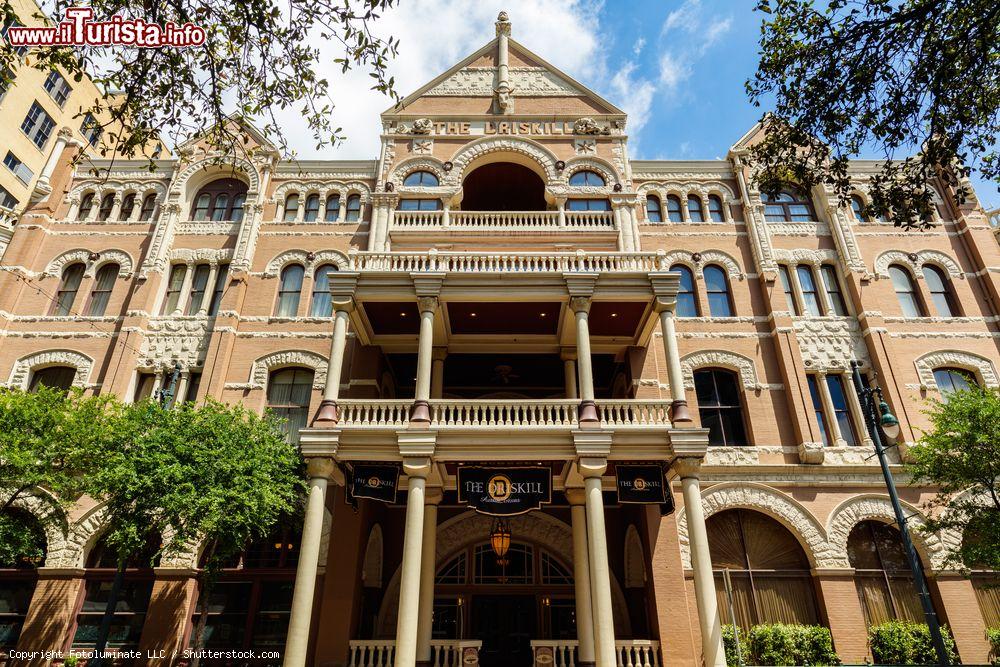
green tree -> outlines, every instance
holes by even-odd
[[[42,555],[34,527],[8,511],[28,495],[35,495],[51,502],[51,510],[37,518],[43,524],[63,524],[63,515],[58,506],[75,500],[83,490],[87,477],[98,464],[100,454],[112,433],[118,407],[114,400],[106,397],[85,396],[80,390],[66,392],[42,386],[34,393],[9,388],[0,390],[0,514],[0,563],[12,563],[24,558],[35,559]]]
[[[975,388],[950,394],[946,402],[937,402],[927,413],[933,426],[911,450],[913,461],[909,467],[916,482],[929,484],[938,488],[938,493],[930,504],[933,516],[924,529],[931,532],[943,530],[956,531],[966,537],[949,556],[956,566],[974,566],[1000,570],[1000,434],[1000,390]]]
[[[105,647],[121,581],[130,558],[140,552],[151,530],[162,537],[161,555],[183,552],[199,542],[204,545],[201,579],[202,620],[218,570],[244,548],[249,541],[265,536],[279,518],[293,514],[298,507],[304,486],[299,453],[283,438],[278,421],[271,415],[260,416],[238,405],[230,406],[210,400],[197,406],[188,402],[170,410],[150,401],[128,407],[118,427],[119,436],[92,484],[93,495],[107,502],[109,527],[106,540],[118,557],[118,571],[98,637],[97,653]],[[196,643],[202,642],[204,620],[198,625]]]
[[[373,31],[382,11],[391,7],[396,0],[360,0],[356,2],[315,2],[311,0],[251,0],[244,2],[185,0],[91,0],[95,21],[106,21],[116,16],[161,24],[193,24],[206,30],[205,44],[186,48],[152,48],[116,47],[114,51],[67,47],[35,47],[24,61],[6,41],[0,40],[0,90],[15,82],[19,67],[32,67],[45,71],[61,67],[78,81],[86,72],[100,88],[116,93],[87,102],[82,113],[108,111],[110,119],[105,126],[121,122],[122,132],[106,132],[99,147],[102,154],[132,156],[151,139],[177,139],[211,129],[210,140],[224,150],[239,152],[242,147],[240,134],[223,122],[231,113],[254,120],[285,149],[284,129],[277,119],[276,110],[298,109],[320,147],[340,138],[340,128],[335,125],[329,81],[321,75],[321,67],[331,62],[344,72],[356,66],[370,73],[373,88],[396,97],[387,67],[399,44],[393,37],[379,37]],[[27,17],[16,17],[12,0],[0,0],[0,23],[27,22]],[[73,3],[57,2],[57,19],[62,19],[62,10]]]
[[[746,87],[754,105],[774,103],[774,113],[765,115],[766,138],[751,149],[751,157],[759,169],[758,182],[764,191],[776,191],[781,180],[793,179],[808,187],[821,183],[832,186],[845,203],[853,188],[848,164],[865,150],[873,150],[885,159],[870,180],[872,202],[869,213],[887,216],[899,227],[920,226],[934,206],[928,183],[937,176],[956,189],[960,201],[971,194],[961,179],[977,168],[985,178],[1000,182],[1000,162],[997,139],[1000,134],[1000,2],[988,0],[758,0],[757,9],[768,15],[761,27],[759,68]]]

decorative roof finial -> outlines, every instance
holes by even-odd
[[[497,36],[503,35],[510,36],[511,32],[511,25],[507,11],[501,11],[497,17],[496,26],[496,32]]]

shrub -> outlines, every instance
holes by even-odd
[[[840,660],[833,649],[831,633],[828,628],[817,626],[776,624],[757,625],[750,629],[747,643],[750,664],[768,666],[813,665],[840,665]]]
[[[869,643],[875,664],[898,665],[917,665],[936,664],[937,658],[927,625],[904,621],[890,621],[869,628]],[[957,663],[958,659],[953,640],[946,626],[942,626],[942,633],[946,647],[953,663]]]
[[[746,633],[739,629],[733,625],[725,625],[722,629],[723,642],[726,661],[727,665],[731,667],[737,667],[740,663],[736,640],[737,634],[739,632],[740,652],[743,656],[743,664],[746,665],[747,661]]]
[[[986,632],[986,637],[991,646],[990,657],[992,665],[1000,665],[1000,628],[989,628]]]

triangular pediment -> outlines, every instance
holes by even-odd
[[[238,134],[242,138],[241,146],[248,152],[255,150],[270,152],[276,151],[275,146],[267,139],[266,135],[249,121],[240,115],[235,113],[230,115],[223,121],[229,131]],[[182,143],[177,146],[178,152],[191,151],[213,152],[214,150],[209,140],[213,128],[218,126],[214,126],[196,133]]]
[[[535,114],[576,116],[583,114],[592,114],[624,117],[624,111],[512,39],[508,41],[509,79],[515,102],[515,115]],[[400,104],[385,110],[384,116],[445,113],[491,113],[485,102],[492,99],[499,84],[499,69],[497,65],[498,39],[494,39],[434,79],[401,100]],[[470,100],[468,108],[455,107],[456,98]]]

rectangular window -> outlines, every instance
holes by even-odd
[[[152,392],[155,381],[156,373],[139,372],[136,379],[135,390],[133,397],[133,402],[138,402],[152,397]]]
[[[794,315],[800,314],[795,298],[788,269],[785,265],[779,265],[779,275],[786,301],[787,310]]]
[[[809,390],[815,417],[821,436],[823,444],[829,446],[830,444],[829,434],[826,423],[826,418],[824,406],[820,392],[819,384],[816,375],[808,374],[807,378]]]
[[[799,265],[796,269],[796,274],[798,279],[804,307],[807,314],[814,316],[820,316],[823,314],[820,303],[817,289],[811,268],[805,265]]]
[[[0,66],[0,101],[2,101],[10,87],[10,86],[14,84],[13,78],[14,72],[9,68],[4,66]],[[11,80],[7,83],[3,82],[4,79]]]
[[[209,264],[200,264],[195,269],[191,286],[191,290],[185,315],[196,315],[201,307],[207,287],[208,279],[211,268]]]
[[[858,445],[858,441],[848,405],[843,376],[839,375],[827,375],[826,379],[834,410],[833,418],[837,421],[841,436],[848,446]]]
[[[11,193],[1,186],[0,187],[0,208],[14,209],[18,206],[19,202]]]
[[[186,265],[182,264],[177,264],[172,267],[168,283],[167,291],[162,314],[169,315],[179,308],[180,295],[187,269]]]
[[[126,581],[120,592],[109,635],[108,646],[115,648],[137,648],[145,619],[153,585],[152,580]],[[77,619],[77,627],[73,642],[74,647],[94,647],[113,583],[110,578],[106,579],[86,581],[85,599]]]
[[[834,314],[838,316],[847,316],[848,312],[845,300],[841,290],[835,267],[824,263],[821,267],[823,280],[829,299]]]
[[[28,610],[36,584],[35,580],[18,577],[12,580],[0,582],[0,648],[11,649],[16,647]]]
[[[228,277],[229,264],[219,264],[216,279],[211,300],[207,314],[210,316],[216,316],[218,313]]]
[[[99,141],[103,133],[103,129],[92,114],[87,113],[81,125],[81,132],[88,142],[91,147],[95,146]]]
[[[59,106],[63,107],[72,89],[64,77],[58,71],[51,71],[46,79],[44,83],[44,88]]]
[[[189,380],[185,398],[185,402],[192,402],[196,401],[202,378],[202,372],[191,371],[189,376]]]
[[[36,146],[40,149],[44,148],[55,124],[53,120],[35,100],[30,108],[24,120],[21,125],[21,129]]]
[[[14,27],[24,27],[22,23],[16,19],[9,22],[5,22],[0,30],[0,34],[6,41],[9,28]],[[13,50],[19,60],[27,52],[28,48],[27,46],[20,46],[13,48]]]
[[[15,156],[12,152],[8,151],[4,159],[4,163],[24,185],[28,185],[33,177],[33,171],[25,165],[20,159]]]

